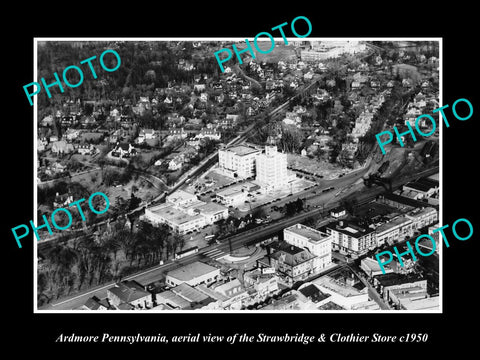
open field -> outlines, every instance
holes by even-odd
[[[350,170],[338,165],[323,161],[319,162],[318,160],[294,154],[288,154],[287,160],[288,162],[288,167],[292,170],[298,170],[302,171],[319,176],[323,176],[326,180],[335,179],[340,175],[348,172],[352,170]]]

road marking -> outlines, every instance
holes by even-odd
[[[228,255],[223,251],[219,249],[214,249],[209,251],[208,251],[204,253],[204,255],[213,259],[219,259]]]

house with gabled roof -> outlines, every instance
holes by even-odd
[[[118,308],[122,304],[128,304],[133,307],[138,308],[144,309],[151,308],[153,304],[152,294],[144,289],[141,285],[136,282],[132,280],[124,281],[117,283],[112,287],[107,290],[107,297],[109,301],[114,307]]]
[[[127,143],[122,143],[118,142],[116,146],[112,151],[112,156],[117,157],[124,158],[128,158],[137,154],[137,151],[131,144]]]

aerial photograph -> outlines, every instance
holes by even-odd
[[[112,313],[140,311],[157,312],[413,312],[438,312],[442,309],[441,238],[433,229],[440,228],[440,119],[441,79],[441,40],[434,38],[289,38],[288,45],[277,37],[270,53],[256,51],[241,38],[63,39],[35,38],[36,76],[44,88],[35,95],[35,212],[34,307],[37,312],[54,313],[58,311]],[[228,60],[213,54],[227,48],[234,55]],[[391,138],[376,137],[382,132]],[[429,114],[436,124],[421,114]]]

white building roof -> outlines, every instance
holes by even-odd
[[[187,192],[183,190],[178,190],[171,194],[172,195],[167,196],[167,201],[173,203],[183,202],[193,200],[197,200],[197,196],[194,194]]]
[[[167,275],[181,281],[186,282],[190,281],[196,278],[209,274],[214,274],[215,272],[219,272],[219,269],[201,262],[197,261],[192,263],[171,271],[167,273]]]
[[[257,153],[261,151],[255,148],[243,145],[239,145],[237,146],[232,147],[225,149],[222,150],[232,152],[236,155],[241,156],[250,155],[248,154]]]
[[[309,241],[317,243],[325,241],[329,239],[329,235],[326,234],[312,228],[306,226],[302,224],[296,224],[294,225],[289,227],[283,230],[286,231],[291,232],[304,238],[308,239]]]

